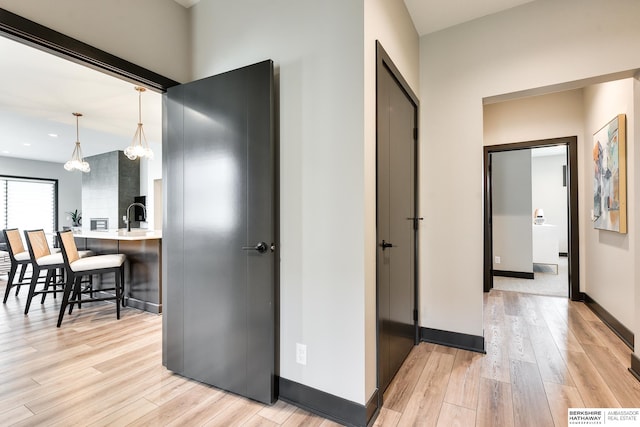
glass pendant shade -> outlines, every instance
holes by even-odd
[[[64,164],[64,169],[68,171],[78,170],[84,173],[90,172],[90,166],[88,162],[84,161],[83,157],[80,143],[79,138],[79,127],[78,123],[79,117],[83,115],[80,113],[72,113],[76,118],[76,134],[77,136],[74,149],[72,153],[71,159]]]
[[[134,160],[145,157],[151,159],[154,157],[153,152],[149,147],[143,127],[143,124],[141,118],[141,94],[147,89],[137,86],[134,88],[139,94],[139,118],[137,128],[131,143],[124,151],[125,155],[131,160]]]

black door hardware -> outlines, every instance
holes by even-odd
[[[264,242],[260,242],[253,246],[248,246],[242,247],[242,250],[254,250],[261,254],[266,252],[269,248],[269,246]]]

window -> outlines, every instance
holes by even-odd
[[[43,229],[51,245],[54,241],[54,234],[57,229],[57,180],[0,176],[0,228],[17,228],[21,231],[32,229]]]

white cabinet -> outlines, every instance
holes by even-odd
[[[559,243],[558,226],[547,224],[538,225],[534,224],[532,232],[533,256],[533,263],[544,264],[551,264],[558,265],[559,261]]]

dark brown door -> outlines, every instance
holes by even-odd
[[[377,254],[378,284],[378,335],[379,390],[383,392],[404,361],[415,342],[416,323],[415,318],[415,229],[417,225],[415,202],[416,111],[417,107],[394,76],[389,68],[383,66],[378,72],[378,88],[377,99],[378,119],[377,152],[377,231],[378,241]]]

